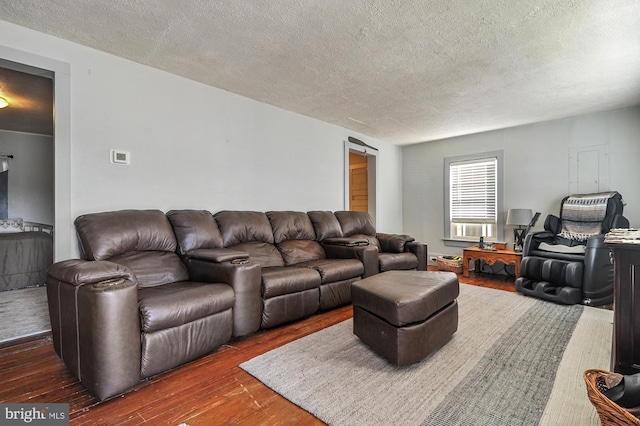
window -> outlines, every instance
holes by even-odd
[[[478,241],[481,236],[487,241],[498,241],[502,239],[501,212],[501,166],[502,152],[495,152],[471,156],[455,157],[445,159],[446,166],[447,204],[445,217],[446,223],[445,235],[451,240]]]

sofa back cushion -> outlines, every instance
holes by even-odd
[[[317,241],[322,241],[328,238],[338,238],[343,237],[342,230],[339,222],[334,213],[327,211],[311,211],[307,213],[309,218],[311,221],[315,231]]]
[[[272,229],[268,218],[265,213],[261,212],[247,211],[221,211],[214,215],[223,239],[224,247],[231,248],[248,253],[252,262],[259,263],[262,267],[273,266],[284,266],[284,261],[274,243],[274,239]]]
[[[340,224],[342,231],[344,237],[352,236],[358,234],[372,236],[376,236],[376,228],[373,219],[369,213],[352,211],[336,211],[335,215]]]
[[[174,252],[177,246],[176,239],[170,224],[164,213],[158,210],[124,210],[119,211],[88,214],[80,216],[74,221],[80,244],[80,248],[86,260],[107,260],[112,257],[132,251],[145,251],[145,250]]]
[[[223,239],[216,222],[211,212],[204,210],[172,210],[166,214],[173,228],[177,241],[180,254],[185,254],[193,250],[200,249],[207,249],[222,248],[224,245]]]
[[[265,213],[261,212],[247,211],[232,211],[226,210],[216,213],[214,216],[222,236],[225,247],[230,247],[242,243],[254,241],[258,241],[273,244],[274,240],[270,223]]]
[[[324,251],[320,245],[315,239],[315,234],[313,226],[307,214],[303,212],[281,211],[272,211],[266,213],[272,227],[275,243],[283,258],[286,265],[291,265],[302,262],[326,258]]]
[[[266,213],[272,229],[275,244],[290,240],[315,240],[315,234],[313,226],[307,214],[303,212],[285,211],[271,211]]]
[[[128,266],[136,276],[139,286],[152,286],[165,284],[169,282],[187,280],[189,275],[186,268],[175,252],[177,245],[173,230],[165,214],[158,210],[123,210],[119,211],[89,214],[80,216],[75,220],[75,224],[83,257],[88,260],[108,260]]]

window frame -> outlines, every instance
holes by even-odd
[[[504,183],[503,162],[504,154],[502,150],[498,150],[457,156],[444,157],[444,191],[445,195],[444,204],[444,240],[446,245],[465,247],[472,243],[477,243],[477,240],[456,238],[452,237],[451,232],[451,222],[450,218],[451,214],[450,168],[452,163],[471,161],[480,161],[492,158],[496,158],[497,200],[496,205],[497,221],[496,242],[504,242],[504,222],[503,203]]]

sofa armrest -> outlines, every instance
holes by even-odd
[[[414,242],[416,239],[407,235],[395,234],[377,233],[376,236],[380,244],[381,252],[400,253],[405,252],[405,244],[407,243]]]
[[[363,263],[364,271],[362,278],[377,274],[379,272],[378,259],[378,249],[374,246],[346,246],[330,244],[324,244],[324,240],[322,245],[327,258],[358,259]]]
[[[57,280],[76,286],[81,286],[87,284],[92,284],[110,280],[121,279],[125,279],[133,282],[137,282],[133,273],[130,269],[122,265],[108,261],[89,261],[76,259],[72,259],[55,263],[48,268],[47,274]]]
[[[417,256],[418,264],[416,268],[419,271],[426,271],[428,263],[428,246],[423,243],[412,241],[405,244],[405,251],[410,252]]]
[[[220,263],[228,262],[237,263],[249,263],[249,254],[245,252],[223,248],[219,248],[215,249],[197,249],[190,251],[185,255],[189,258]]]
[[[368,246],[369,242],[367,239],[350,237],[335,237],[333,238],[328,238],[323,240],[322,244],[330,245],[351,247],[364,246]]]
[[[102,400],[121,393],[134,386],[140,381],[141,333],[138,305],[137,285],[131,272],[126,267],[107,261],[68,260],[54,264],[49,268],[46,285],[54,348],[72,372],[88,390]]]
[[[236,337],[248,335],[258,330],[260,326],[262,318],[261,275],[261,268],[259,264],[255,263],[233,260],[219,263],[202,257],[185,257],[185,263],[189,271],[190,280],[195,281],[217,283],[226,283],[233,288],[235,296],[233,311],[233,336]]]

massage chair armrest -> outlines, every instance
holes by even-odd
[[[378,256],[378,248],[374,246],[345,246],[329,244],[325,244],[323,240],[322,244],[327,258],[348,259],[356,259],[362,261],[364,268],[363,278],[379,273]]]
[[[233,310],[233,336],[236,337],[248,335],[258,330],[260,326],[262,318],[261,268],[259,264],[246,261],[239,261],[240,259],[217,262],[205,256],[198,257],[186,257],[184,261],[188,268],[191,281],[214,283],[226,283],[234,289],[235,300]],[[201,250],[205,251],[216,251],[214,250]],[[243,253],[237,251],[234,253]]]
[[[73,373],[89,391],[102,400],[121,393],[136,385],[140,381],[141,331],[138,303],[138,287],[132,272],[125,267],[109,261],[68,260],[54,264],[49,268],[46,283],[54,349]]]
[[[426,271],[428,263],[428,248],[427,244],[422,243],[414,241],[405,244],[405,251],[413,253],[417,257],[418,263],[416,269],[419,271]]]
[[[376,236],[380,244],[380,248],[382,252],[396,253],[400,253],[405,252],[405,245],[408,243],[414,242],[416,239],[408,235],[395,234],[377,233]]]
[[[189,251],[186,255],[187,258],[198,259],[215,263],[220,263],[229,262],[237,264],[249,263],[249,254],[245,252],[241,251],[223,248],[217,248],[215,249],[197,249]]]
[[[586,244],[586,250],[593,249],[598,249],[602,248],[608,250],[606,251],[610,250],[605,246],[604,240],[605,242],[605,238],[604,234],[596,234],[598,235],[593,235],[588,238]]]
[[[613,289],[613,266],[611,260],[611,249],[604,244],[604,234],[599,234],[588,237],[584,258],[584,267],[583,290],[585,293],[585,298],[590,298],[589,290],[596,289],[600,292],[604,291],[608,287]],[[608,286],[604,285],[608,282]]]
[[[594,271],[599,269],[612,267],[610,257],[611,249],[604,244],[604,234],[599,234],[597,235],[593,235],[589,237],[586,243],[586,247],[584,256],[585,272],[585,276],[591,273],[598,273]]]

